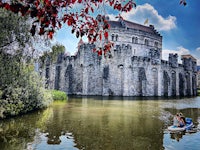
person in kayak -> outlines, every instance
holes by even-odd
[[[173,121],[173,125],[178,127],[182,127],[186,125],[185,118],[182,113],[178,113],[174,116]]]

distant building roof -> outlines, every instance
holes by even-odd
[[[190,58],[194,61],[196,61],[198,60],[191,55],[189,54],[185,55],[181,55],[181,58]]]
[[[113,28],[117,27],[121,28],[125,28],[125,27],[127,28],[139,30],[144,31],[150,33],[156,34],[160,36],[160,34],[155,30],[153,25],[147,26],[146,26],[132,22],[125,20],[119,20],[117,21],[109,21],[110,26]]]

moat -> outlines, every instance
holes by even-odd
[[[146,149],[155,150],[175,150],[188,149],[195,150],[199,149],[200,145],[199,141],[200,137],[200,97],[177,99],[148,98],[144,99],[138,98],[124,98],[117,97],[111,99],[107,97],[92,97],[88,98],[84,97],[72,97],[67,101],[57,101],[52,104],[52,106],[42,111],[33,112],[26,115],[0,121],[0,150],[20,150],[24,149],[35,150],[75,150],[79,149],[94,150],[110,150],[114,149],[119,150],[142,150]],[[173,115],[177,112],[182,112],[186,117],[190,117],[192,118],[196,128],[194,133],[180,133],[172,134],[166,131],[167,126],[171,125]]]

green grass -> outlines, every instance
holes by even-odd
[[[197,95],[200,96],[200,90],[197,90]]]
[[[52,90],[51,93],[52,91],[53,100],[67,100],[67,96],[65,92],[56,90]]]

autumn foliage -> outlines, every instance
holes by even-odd
[[[133,0],[16,0],[11,3],[8,3],[2,0],[0,0],[0,7],[15,13],[20,13],[23,17],[28,15],[34,19],[31,30],[30,31],[33,36],[37,33],[37,34],[42,35],[47,35],[51,40],[56,30],[61,28],[64,23],[71,27],[72,27],[72,33],[75,33],[76,37],[87,36],[89,43],[93,43],[104,38],[104,43],[103,48],[96,50],[100,56],[104,50],[104,52],[108,51],[112,45],[108,40],[108,32],[109,26],[108,22],[105,17],[105,14],[99,14],[95,16],[94,10],[96,10],[100,7],[109,6],[114,9],[119,11],[119,15],[122,12],[129,12],[132,8],[137,6]],[[80,9],[73,9],[80,5],[84,6]],[[186,5],[185,0],[181,0],[180,3]]]
[[[30,15],[30,17],[34,18],[34,23],[33,21],[32,27],[30,31],[33,36],[37,33],[40,35],[47,35],[51,40],[56,30],[61,28],[64,23],[72,27],[72,33],[75,33],[76,37],[81,37],[85,35],[88,39],[90,43],[95,43],[98,39],[101,40],[103,35],[106,42],[107,41],[102,49],[103,50],[107,51],[110,44],[108,40],[108,33],[109,25],[104,15],[92,15],[97,8],[102,4],[106,4],[112,7],[120,12],[127,12],[131,10],[136,4],[131,0],[105,0],[107,1],[99,0],[18,0],[11,3],[7,3],[1,0],[0,3],[0,7],[4,8],[15,13],[19,13],[23,16]],[[84,5],[81,10],[74,11],[75,5]]]

